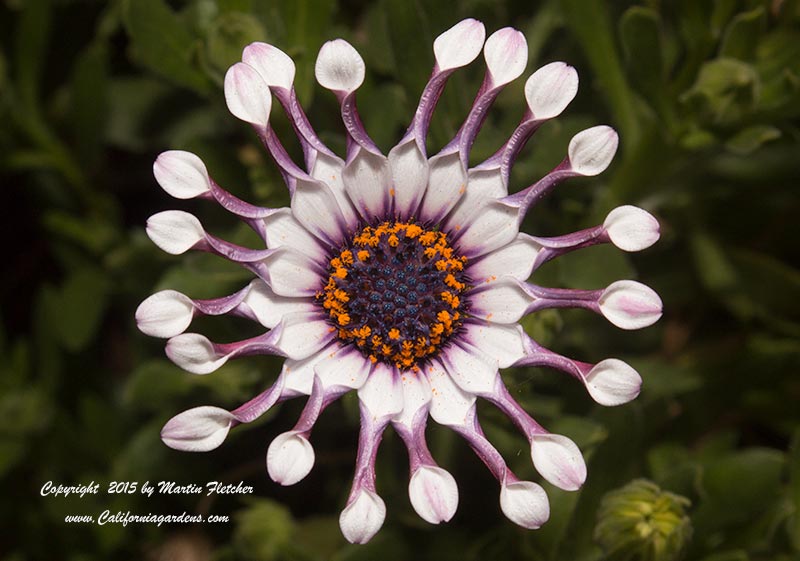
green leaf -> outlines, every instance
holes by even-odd
[[[178,84],[201,93],[207,92],[211,87],[204,74],[198,70],[194,61],[198,43],[187,27],[163,0],[123,0],[124,22],[132,43],[133,56],[143,65]]]
[[[789,498],[794,508],[794,511],[787,525],[787,531],[792,545],[795,551],[800,551],[800,429],[796,429],[793,435],[788,455],[789,469]]]
[[[211,67],[221,79],[229,67],[240,60],[244,47],[253,42],[264,40],[266,33],[260,21],[251,15],[238,12],[227,12],[219,15],[213,22],[207,34],[206,41],[206,54]]]
[[[92,341],[100,325],[110,292],[110,285],[108,280],[101,271],[87,267],[70,275],[59,291],[58,302],[58,308],[51,311],[59,339],[63,346],[68,350],[75,352],[83,349]]]
[[[38,105],[39,84],[46,58],[45,53],[48,46],[51,24],[51,0],[30,0],[25,2],[19,21],[15,38],[15,60],[16,82],[18,86],[20,96],[28,111],[35,111]]]
[[[736,154],[744,156],[753,153],[766,143],[781,137],[781,130],[771,125],[754,125],[739,131],[725,143],[725,147],[730,151]]]
[[[564,257],[559,260],[561,281],[564,285],[570,288],[602,287],[622,278],[634,278],[635,274],[628,257],[613,246],[607,245],[588,248]]]
[[[722,40],[719,53],[720,57],[727,57],[739,59],[745,61],[750,61],[754,59],[758,42],[766,22],[766,17],[763,7],[759,6],[751,11],[739,14],[732,20],[726,29],[725,34]]]
[[[277,561],[284,558],[285,552],[291,544],[291,539],[294,523],[291,515],[286,507],[275,501],[264,499],[248,500],[248,507],[235,513],[234,518],[236,525],[233,536],[234,546],[239,553],[241,558],[256,561]]]
[[[659,14],[652,9],[638,6],[634,6],[628,9],[623,15],[620,21],[620,36],[626,63],[631,76],[646,94],[662,94],[662,87],[664,71],[664,64],[660,34],[661,20]]]
[[[703,65],[693,86],[681,96],[681,101],[687,103],[697,111],[701,118],[718,125],[729,125],[744,118],[754,109],[759,97],[761,83],[754,67],[736,59],[728,58],[720,58],[708,62]]]
[[[74,68],[70,86],[71,125],[74,137],[74,144],[77,148],[79,158],[88,165],[93,167],[99,156],[108,114],[108,50],[104,44],[96,43],[86,49],[80,56]]]

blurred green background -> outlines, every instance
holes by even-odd
[[[10,560],[174,559],[179,560],[510,560],[685,559],[712,561],[800,559],[800,271],[800,196],[800,10],[793,0],[558,1],[258,0],[6,0],[0,4],[0,172],[3,184],[0,397],[1,556]],[[269,481],[263,459],[270,439],[292,426],[303,403],[285,403],[252,427],[237,429],[217,451],[195,455],[168,450],[158,439],[159,428],[171,415],[198,404],[234,407],[273,381],[281,362],[267,358],[241,359],[204,378],[186,374],[165,359],[162,342],[140,335],[132,319],[137,304],[156,289],[173,288],[195,297],[222,296],[246,284],[249,275],[213,256],[166,256],[146,239],[143,223],[155,212],[176,207],[196,213],[213,233],[251,244],[254,238],[213,205],[172,200],[156,185],[150,168],[157,153],[170,148],[199,153],[218,182],[244,199],[271,207],[287,204],[286,190],[251,130],[226,111],[221,85],[225,70],[252,40],[270,41],[295,58],[298,96],[326,141],[342,154],[343,134],[334,97],[314,84],[313,65],[319,48],[328,38],[345,37],[363,53],[369,71],[358,100],[368,131],[387,152],[409,122],[433,62],[432,40],[464,16],[482,19],[490,32],[510,24],[525,32],[531,50],[528,74],[547,61],[564,60],[578,68],[580,93],[562,117],[540,129],[514,169],[512,190],[523,188],[560,161],[574,132],[604,122],[620,131],[621,149],[610,169],[597,179],[568,181],[530,214],[526,231],[554,236],[598,223],[613,206],[632,203],[648,209],[662,221],[662,241],[642,254],[627,255],[613,248],[591,248],[546,265],[532,280],[547,285],[598,289],[619,278],[636,278],[658,290],[666,305],[663,320],[642,332],[623,332],[585,311],[548,311],[526,320],[527,331],[556,351],[590,362],[613,356],[628,360],[644,377],[644,391],[637,401],[615,409],[596,407],[572,379],[544,369],[516,369],[503,373],[514,394],[544,426],[573,438],[586,454],[590,474],[582,491],[570,494],[545,485],[551,500],[552,520],[538,532],[518,529],[500,514],[497,484],[461,439],[432,425],[428,431],[434,455],[458,480],[462,500],[453,522],[435,528],[417,518],[408,502],[406,452],[396,435],[387,435],[378,458],[378,489],[389,507],[385,527],[368,546],[349,546],[336,523],[350,486],[358,427],[354,396],[328,409],[313,436],[318,462],[307,480],[285,489]],[[479,63],[453,76],[434,119],[428,152],[444,146],[465,116],[484,70]],[[120,481],[245,482],[256,489],[251,496],[107,495],[108,482]],[[96,526],[64,523],[66,514],[98,514],[106,509],[143,514],[211,513],[231,516],[228,524]],[[521,78],[501,95],[473,151],[473,164],[490,155],[511,131],[524,109]],[[536,479],[524,439],[492,407],[479,407],[486,432],[521,477]],[[41,497],[38,490],[48,480],[63,484],[101,483],[101,494],[80,499]],[[257,333],[246,321],[200,321],[197,329],[219,340],[237,340]],[[278,108],[271,119],[279,135],[298,154],[286,120]]]

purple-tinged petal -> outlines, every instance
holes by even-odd
[[[629,280],[624,280],[613,283],[603,292],[598,301],[601,313],[612,323],[618,327],[629,330],[639,329],[650,326],[661,318],[663,306],[660,297],[650,288],[638,282]]]
[[[327,261],[328,251],[320,244],[319,240],[308,232],[293,215],[290,209],[283,207],[264,219],[264,228],[267,246],[271,249],[285,247],[303,254],[307,256],[319,264],[323,264]]]
[[[594,176],[603,172],[611,162],[617,150],[619,138],[615,130],[605,125],[600,125],[580,132],[574,136],[570,142],[568,149],[570,168],[573,172],[583,176]]]
[[[513,241],[519,233],[520,209],[503,201],[490,201],[484,206],[480,215],[462,229],[458,240],[464,254],[469,258],[473,258],[483,255],[499,248]]]
[[[303,433],[294,430],[283,433],[274,439],[268,449],[266,460],[267,468],[270,478],[277,483],[284,486],[293,485],[306,477],[313,467],[315,460],[314,450],[308,439]]]
[[[440,154],[431,158],[428,163],[429,167],[429,173],[428,186],[418,213],[424,222],[438,222],[450,212],[464,194],[467,188],[467,171],[461,157],[458,152]]]
[[[413,508],[421,518],[432,524],[437,524],[448,521],[452,518],[457,509],[459,498],[457,485],[452,475],[445,470],[437,466],[422,466],[412,474],[409,484],[409,495]]]
[[[326,391],[342,392],[361,388],[367,380],[372,365],[368,359],[358,350],[350,346],[342,346],[324,356],[315,366],[314,370]]]
[[[431,387],[426,375],[422,373],[404,373],[401,378],[403,393],[403,410],[392,420],[395,426],[399,425],[410,434],[414,432],[417,428],[417,424],[424,421],[427,417],[427,413],[430,407],[431,397]]]
[[[508,27],[499,30],[492,34],[486,41],[484,48],[484,55],[490,80],[490,88],[496,88],[504,85],[519,77],[524,71],[527,64],[528,54],[527,42],[521,31]]]
[[[533,237],[523,234],[519,234],[516,239],[508,244],[480,257],[477,261],[471,262],[465,270],[476,283],[490,283],[502,276],[510,276],[523,281],[529,278],[534,268],[538,256],[542,250],[542,246]]]
[[[265,327],[271,329],[278,325],[284,316],[290,313],[299,312],[311,313],[319,308],[309,299],[283,296],[276,293],[271,287],[261,280],[254,280],[251,284],[239,307],[250,312],[253,318]]]
[[[574,98],[578,89],[578,75],[574,68],[562,62],[553,62],[538,69],[527,81],[525,85],[525,97],[533,119],[541,121],[551,119],[558,116]]]
[[[388,419],[403,411],[403,389],[399,374],[394,368],[382,363],[376,363],[368,377],[366,383],[359,388],[358,396],[364,410],[374,419]]]
[[[201,452],[213,450],[223,442],[235,420],[234,415],[227,411],[218,407],[202,406],[187,410],[171,418],[163,427],[161,433],[161,438],[164,443],[171,448],[182,451]]]
[[[485,28],[482,22],[469,18],[461,21],[437,37],[434,42],[433,47],[436,62],[436,66],[439,71],[446,71],[466,66],[477,58],[483,48],[485,39]]]
[[[550,513],[548,497],[542,487],[535,483],[527,481],[513,481],[502,485],[500,496],[501,509],[507,518],[516,524],[528,529],[536,529],[542,526],[549,518]]]
[[[475,317],[487,321],[508,324],[515,323],[521,319],[532,300],[531,296],[526,292],[517,280],[511,277],[503,277],[488,283],[484,283],[478,286],[470,292],[471,309],[470,313]]]
[[[632,252],[643,250],[654,244],[660,238],[660,228],[657,219],[643,209],[629,205],[614,208],[605,219],[603,226],[612,243],[617,247],[625,251]]]
[[[184,332],[191,323],[194,313],[194,306],[191,300],[184,295],[173,290],[164,290],[151,295],[138,306],[135,315],[138,328],[145,334],[154,337],[169,338]]]
[[[238,118],[257,127],[267,127],[271,108],[271,95],[269,87],[258,72],[253,67],[241,62],[230,67],[225,76],[224,87],[226,102],[231,113]]]
[[[191,199],[207,193],[211,190],[211,182],[206,167],[200,158],[191,152],[173,150],[160,153],[153,165],[154,176],[161,187],[170,195],[179,199]]]
[[[295,312],[284,315],[279,325],[270,334],[278,332],[273,338],[275,347],[285,356],[296,360],[309,357],[330,343],[336,334],[331,331],[325,315],[318,312]]]
[[[429,166],[428,161],[418,143],[413,138],[394,147],[390,152],[388,157],[390,162],[393,188],[390,192],[393,198],[395,213],[401,220],[405,220],[414,215],[425,193],[429,180]]]
[[[463,391],[454,381],[442,365],[435,360],[431,360],[426,368],[426,373],[431,389],[430,415],[437,423],[448,426],[463,426],[470,420],[470,412],[474,410],[476,399],[474,395]]]
[[[350,543],[359,544],[367,543],[381,528],[385,519],[386,511],[385,503],[373,490],[361,489],[348,504],[341,514],[339,520],[340,528],[344,536]]]
[[[442,351],[441,356],[442,362],[450,376],[463,391],[477,395],[482,395],[493,390],[498,374],[498,366],[496,362],[479,350],[464,343],[463,347],[458,344],[452,344]]]
[[[305,255],[287,247],[282,247],[271,251],[273,252],[263,260],[263,265],[267,271],[269,285],[277,295],[290,297],[309,297],[314,295],[322,285],[321,276],[321,266]]]
[[[506,368],[512,365],[525,355],[524,340],[524,333],[520,325],[509,325],[495,324],[478,320],[469,320],[463,324],[464,340],[474,347],[478,349],[488,357],[497,363],[500,368]]]
[[[295,76],[296,69],[293,61],[286,53],[274,46],[263,42],[254,42],[243,49],[242,61],[256,70],[266,84],[270,87],[281,88],[285,90],[291,90]]]
[[[365,150],[357,150],[352,158],[348,160],[343,172],[344,187],[355,207],[364,220],[370,223],[387,215],[390,207],[392,184],[392,175],[388,158]]]
[[[175,255],[181,254],[192,248],[199,242],[205,238],[205,231],[197,218],[185,211],[163,211],[148,218],[146,230],[148,236],[159,248],[168,253]]]
[[[312,234],[330,247],[338,247],[344,236],[347,227],[340,207],[330,187],[325,183],[318,181],[299,181],[291,202],[291,208],[293,216]]]
[[[347,193],[345,187],[343,174],[345,165],[344,161],[340,158],[332,154],[318,153],[315,158],[310,173],[312,177],[325,183],[329,186],[330,190],[339,206],[347,232],[353,232],[358,226],[359,222],[359,218]]]
[[[464,227],[476,219],[488,204],[507,195],[507,187],[503,182],[498,168],[483,170],[473,169],[469,170],[465,193],[444,221],[444,227],[455,235],[456,240]]]
[[[309,356],[300,360],[290,359],[285,360],[283,365],[282,374],[285,378],[284,393],[288,396],[311,395],[315,378],[317,375],[315,371],[316,366],[323,360],[331,356],[341,348],[339,342],[334,342]]]

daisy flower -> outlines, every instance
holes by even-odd
[[[170,448],[206,452],[220,446],[233,426],[250,423],[278,402],[303,395],[308,400],[296,425],[270,443],[265,459],[269,476],[282,486],[297,483],[308,474],[316,460],[310,434],[323,409],[349,391],[358,392],[360,428],[352,489],[339,521],[344,536],[353,543],[366,543],[382,526],[387,508],[376,491],[375,457],[384,431],[391,425],[407,446],[410,464],[409,498],[415,511],[433,525],[451,519],[458,505],[458,491],[454,477],[435,462],[425,440],[428,417],[462,435],[500,483],[500,509],[510,520],[526,528],[539,528],[549,517],[548,499],[540,484],[518,479],[485,436],[476,414],[476,398],[486,399],[505,413],[529,440],[532,462],[543,478],[563,490],[579,489],[587,473],[580,450],[568,437],[548,432],[512,398],[498,370],[519,365],[553,366],[576,378],[596,402],[613,407],[637,397],[642,380],[634,369],[613,357],[594,365],[564,357],[537,344],[518,323],[526,315],[546,308],[586,308],[624,329],[644,328],[660,318],[662,304],[652,289],[627,279],[600,290],[566,290],[528,283],[529,276],[543,263],[577,249],[608,242],[625,251],[639,251],[659,239],[659,223],[644,210],[629,205],[614,209],[599,226],[557,237],[536,237],[519,231],[528,210],[565,178],[598,175],[610,164],[618,145],[617,133],[606,125],[583,130],[571,139],[564,160],[542,179],[513,194],[508,193],[509,171],[526,142],[542,123],[560,114],[577,93],[576,70],[559,61],[538,69],[524,84],[527,109],[507,142],[489,159],[470,169],[470,149],[494,101],[504,87],[523,73],[528,57],[526,38],[515,28],[502,28],[486,38],[484,24],[468,18],[440,35],[433,44],[435,64],[407,132],[386,156],[362,127],[355,95],[365,76],[365,62],[351,45],[340,38],[322,45],[314,68],[318,83],[337,97],[348,139],[344,160],[321,141],[298,102],[293,85],[296,66],[283,51],[264,43],[251,43],[225,76],[224,91],[230,113],[252,125],[281,172],[292,200],[288,208],[264,208],[241,201],[216,184],[197,155],[182,151],[165,151],[154,163],[155,180],[174,198],[213,200],[246,223],[264,240],[264,248],[244,248],[208,234],[195,216],[179,210],[158,213],[148,220],[147,233],[154,243],[169,254],[180,254],[192,249],[216,254],[251,270],[255,279],[232,296],[200,301],[168,289],[146,298],[135,314],[142,332],[167,339],[166,354],[174,363],[193,374],[208,375],[233,358],[267,353],[287,359],[273,386],[234,410],[202,405],[180,413],[167,422],[160,436]],[[487,71],[467,117],[453,139],[435,155],[427,154],[426,138],[434,109],[452,73],[475,60],[482,53]],[[194,316],[240,315],[263,325],[266,333],[243,341],[221,344],[187,331]],[[294,163],[269,124],[273,96],[288,117],[303,149],[303,167]]]

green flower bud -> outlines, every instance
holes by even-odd
[[[689,541],[692,531],[691,522],[685,511],[691,504],[687,498],[661,490],[658,486],[647,480],[639,479],[633,481],[621,488],[607,493],[603,499],[598,512],[598,522],[595,529],[594,538],[606,552],[606,559],[613,560],[667,561],[673,561],[679,559]]]

